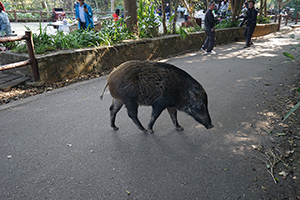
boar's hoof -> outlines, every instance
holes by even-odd
[[[153,134],[155,132],[151,129],[148,129],[146,132]]]
[[[118,131],[119,129],[119,128],[115,126],[116,127],[112,127],[114,131]]]
[[[184,129],[180,126],[179,126],[175,128],[177,131],[183,131]]]

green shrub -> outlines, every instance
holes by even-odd
[[[138,20],[139,26],[139,37],[142,38],[148,38],[157,37],[159,34],[159,26],[161,22],[161,19],[154,14],[154,6],[151,7],[151,11],[149,8],[149,5],[143,6],[143,0],[139,1],[139,7],[137,13]]]
[[[90,47],[95,47],[101,45],[110,45],[118,43],[128,39],[132,39],[134,38],[133,34],[129,33],[123,18],[116,23],[112,20],[104,22],[104,27],[100,32],[96,32],[92,30],[78,30],[71,32],[65,33],[61,31],[57,31],[56,35],[51,35],[47,33],[46,28],[42,29],[41,24],[40,25],[38,33],[34,33],[32,34],[35,52],[35,53],[40,54],[55,50],[70,49]],[[13,50],[17,52],[27,52],[27,44],[23,41],[19,41]],[[29,28],[25,26],[27,30],[31,30]]]
[[[239,22],[237,21],[233,21],[231,17],[229,16],[227,16],[227,17],[223,19],[215,26],[217,30],[218,29],[222,29],[226,28],[237,27]]]

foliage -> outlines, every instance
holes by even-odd
[[[154,6],[151,6],[150,9],[148,4],[143,5],[143,1],[141,0],[140,0],[138,9],[137,14],[139,26],[139,37],[142,38],[148,38],[157,37],[159,34],[159,27],[161,20],[161,18],[157,17],[154,13]]]
[[[296,44],[298,45],[293,45],[290,49],[290,51],[295,51],[299,55],[295,56],[288,52],[283,52],[283,55],[288,58],[284,63],[291,62],[297,62],[299,66],[300,63],[297,60],[298,57],[299,59],[300,55],[300,51],[297,51],[295,50],[298,50],[296,49],[300,47],[300,44]],[[294,39],[296,37],[294,36],[296,35],[292,34],[289,36]],[[300,40],[300,38],[296,39],[299,40]]]
[[[260,15],[258,16],[257,17],[257,23],[259,24],[263,24],[270,23],[271,17],[272,16],[266,17]]]
[[[299,66],[300,63],[296,59],[300,57],[300,51],[296,51],[296,50],[298,50],[296,49],[300,47],[300,44],[296,44],[298,45],[293,45],[291,49],[289,49],[297,52],[295,53],[299,54],[296,57],[292,55],[293,54],[287,52],[283,52],[283,55],[288,58],[284,63],[291,62],[297,62]],[[300,107],[300,100],[288,113],[284,118],[283,121],[285,121],[294,111]],[[295,37],[295,35],[293,34],[289,36],[294,39]],[[297,90],[297,92],[300,92],[300,86]],[[300,40],[300,38],[296,39],[299,40]]]
[[[221,21],[215,26],[217,30],[218,29],[229,28],[233,27],[237,27],[239,22],[237,22],[233,21],[231,17],[230,16],[226,16],[226,18],[221,19]]]
[[[180,38],[183,39],[185,39],[188,35],[187,31],[181,27],[179,29]]]
[[[48,51],[77,48],[94,47],[101,45],[110,45],[118,43],[124,40],[134,38],[132,34],[128,32],[128,31],[123,19],[115,23],[113,20],[107,21],[104,24],[104,28],[99,32],[95,32],[92,30],[83,31],[85,30],[79,30],[71,32],[66,33],[66,34],[61,31],[59,31],[54,35],[47,34],[46,28],[42,29],[40,24],[39,33],[33,33],[33,39],[35,51],[38,54],[45,53]],[[16,47],[12,50],[19,52],[27,52],[27,45],[23,42],[18,42]],[[30,29],[27,27],[28,31]]]

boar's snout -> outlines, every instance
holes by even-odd
[[[212,124],[207,124],[209,125],[205,125],[206,129],[210,129],[214,127]]]

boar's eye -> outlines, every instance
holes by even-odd
[[[201,111],[204,111],[205,109],[205,105],[202,103],[198,105],[197,108],[198,109]]]

